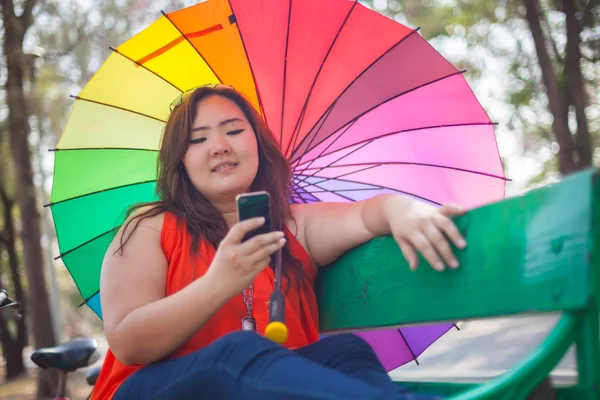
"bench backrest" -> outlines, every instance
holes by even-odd
[[[458,270],[434,271],[421,257],[417,271],[411,271],[392,237],[388,236],[377,238],[350,251],[329,267],[322,269],[315,284],[319,303],[321,331],[325,332],[376,328],[429,322],[450,321],[520,314],[597,308],[600,273],[600,238],[597,231],[600,224],[600,187],[595,170],[588,170],[571,176],[559,183],[531,191],[522,196],[477,208],[456,219],[457,225],[468,241],[468,248],[457,253],[461,266]]]

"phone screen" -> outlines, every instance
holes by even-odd
[[[257,235],[267,233],[272,231],[271,221],[270,200],[270,195],[266,192],[255,192],[238,195],[236,199],[238,212],[239,221],[241,221],[257,217],[265,217],[265,224],[258,228],[246,234],[242,241],[247,240]]]

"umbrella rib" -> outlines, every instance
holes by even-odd
[[[399,45],[405,40],[420,30],[419,26],[411,32],[401,39],[378,57],[368,66],[349,83],[346,87],[331,104],[327,109],[332,109],[336,105],[338,101],[356,81],[364,75],[369,69],[390,52]],[[316,134],[312,136],[309,143],[306,148],[309,149]],[[297,146],[299,147],[303,144],[306,139],[308,135],[306,135]],[[308,129],[309,134],[317,125],[318,120],[309,131]],[[290,158],[293,158],[295,150],[293,150]],[[321,126],[324,124],[324,120],[323,123]]]
[[[287,81],[287,63],[289,43],[289,37],[291,21],[292,3],[293,0],[289,0],[288,15],[288,19],[286,37],[285,50],[283,70],[282,98],[281,118],[280,135],[280,146],[283,142],[283,128],[284,124],[285,102],[285,92]]]
[[[202,55],[198,49],[191,43],[189,39],[174,22],[170,19],[169,15],[162,10],[161,11],[162,15],[169,21],[192,48],[197,53],[200,58],[204,61],[211,71],[219,81],[221,83],[223,83],[223,81],[216,72],[210,64]]]
[[[310,196],[317,201],[320,200],[311,194],[307,191],[300,187],[296,185],[294,185],[293,193],[301,200],[305,202],[307,201],[302,197],[302,193],[306,194]]]
[[[81,244],[80,244],[73,248],[55,257],[54,260],[58,260],[71,253],[100,238],[116,230],[121,226],[117,226],[91,239]]]
[[[292,203],[293,204],[305,204],[305,202],[304,202],[299,198],[291,197],[290,200]]]
[[[299,130],[303,122],[304,118],[308,105],[311,96],[317,81],[324,66],[327,61],[329,56],[341,33],[355,8],[359,1],[355,0],[349,10],[343,22],[337,32],[321,63],[315,76],[312,83],[306,98],[302,109],[300,115],[292,132],[292,137],[295,137],[291,148],[294,149],[296,144],[297,139],[299,134]],[[291,140],[288,145],[284,154],[289,153]]]
[[[415,354],[412,349],[401,330],[402,329],[397,329],[397,330],[400,335],[406,346],[410,352],[413,358],[413,359],[417,365],[420,365]]]
[[[452,170],[484,176],[505,181],[511,181],[511,179],[493,174],[480,171],[472,170],[461,168],[455,167],[436,164],[426,163],[412,162],[394,161],[392,162],[381,162],[376,164],[377,166],[386,165],[413,165],[417,166],[439,168]],[[350,164],[346,164],[333,166],[331,165],[324,167],[320,168],[310,176],[313,176],[324,169],[329,168],[335,168],[348,167],[359,166],[372,165],[376,163],[352,163]]]
[[[393,100],[422,88],[439,82],[457,75],[464,74],[467,70],[461,70],[435,79],[417,86],[395,95],[378,103],[371,107],[365,110],[346,123],[348,123],[359,119],[371,111],[384,104]],[[324,122],[319,129],[311,138],[311,143],[310,141],[309,146],[306,147],[306,151],[309,151],[323,142],[327,137],[318,142],[313,145],[313,140],[317,137],[320,130],[323,126]],[[327,118],[332,114],[328,114]]]
[[[109,49],[115,53],[121,56],[130,61],[138,66],[143,68],[168,84],[181,92],[184,90],[180,88],[160,75],[146,67],[145,65],[131,58],[112,46],[109,46]]]
[[[365,139],[348,145],[335,150],[335,153],[363,143],[364,145],[334,161],[327,166],[329,166],[337,162],[356,151],[377,140],[398,134],[423,130],[438,128],[445,128],[465,126],[481,126],[490,125],[494,126],[498,123],[488,122],[483,122],[479,123],[467,123],[453,124],[429,126],[408,129],[395,131],[379,135],[375,137]],[[327,150],[344,134],[345,134],[357,120],[353,120],[349,125],[347,125],[343,132],[326,147],[321,151],[319,155],[311,159],[309,163],[301,172],[301,173],[308,169],[314,162],[324,155]],[[296,165],[300,165],[299,160]],[[333,153],[327,153],[332,155]],[[304,157],[305,153],[302,157]]]
[[[100,290],[98,290],[95,292],[81,303],[80,302],[79,307],[83,306],[84,305],[96,295],[99,294]]]
[[[301,197],[297,195],[293,194],[290,196],[290,200],[295,204],[303,204]]]
[[[336,193],[336,194],[340,192],[350,192],[371,191],[382,190],[382,188],[380,187],[361,188],[351,189],[326,189],[318,184],[323,182],[318,182],[320,183],[306,185],[309,186],[314,186],[322,190],[312,191],[307,191],[305,190],[306,193],[314,194],[315,193]],[[305,187],[302,188],[305,189]]]
[[[302,154],[299,158],[294,161],[292,161],[293,164],[300,165],[302,160],[308,151],[308,150]],[[331,107],[323,114],[326,116],[327,119],[329,115],[333,110],[333,107]],[[349,124],[350,126],[354,124],[354,122],[352,122]],[[340,138],[336,138],[334,141],[334,142],[338,140]],[[323,119],[323,123],[325,122]],[[334,134],[336,133],[338,132],[334,132]],[[347,130],[349,128],[348,126]]]
[[[351,183],[360,183],[373,186],[377,190],[388,190],[402,194],[412,196],[439,206],[442,204],[438,202],[425,197],[408,192],[388,187],[378,185],[374,185],[362,182],[344,180],[339,178],[349,174],[342,174],[337,177],[333,178],[322,178],[322,180],[314,183],[309,184],[320,188],[324,190],[328,190],[318,185],[327,181],[332,181],[334,180]],[[352,173],[358,172],[372,168],[378,166],[377,165],[358,171],[350,172]],[[334,193],[337,191],[329,191]]]
[[[328,181],[336,180],[351,183],[362,183],[370,185],[384,189],[390,190],[409,195],[425,200],[438,205],[441,205],[441,203],[415,194],[384,186],[371,184],[369,183],[355,181],[351,181],[344,179],[339,179],[345,176],[375,168],[382,164],[374,164],[376,165],[371,165],[361,169],[338,175],[334,177],[330,178],[316,177],[322,179],[322,180],[314,183],[313,185],[319,184]]]
[[[349,201],[353,202],[356,201],[351,198],[339,193],[338,191],[328,191],[323,188],[322,187],[317,185],[312,185],[324,190],[322,191],[332,193],[336,195]],[[306,193],[311,194],[315,192],[310,192],[306,191]],[[314,197],[316,198],[317,197],[313,195],[313,197]]]
[[[335,152],[341,151],[362,143],[375,141],[384,138],[402,133],[414,132],[422,130],[437,129],[474,126],[496,126],[499,124],[495,122],[473,122],[469,123],[464,123],[448,124],[424,126],[394,131],[383,134],[373,137],[364,139],[339,148],[330,153],[325,154],[326,150],[330,148],[339,138],[337,138],[330,144],[317,156],[311,159],[312,162],[324,155],[331,154]],[[356,121],[351,122],[353,125]],[[297,165],[301,165],[298,162]],[[347,130],[346,128],[343,133]]]
[[[49,149],[47,150],[51,152],[66,151],[79,151],[100,150],[115,150],[138,151],[144,151],[159,152],[159,150],[157,149],[130,148],[115,147],[98,147],[94,148],[55,148]]]
[[[323,155],[326,150],[330,147],[348,130],[353,126],[356,121],[352,121],[347,127],[338,137],[333,140],[331,144],[324,149],[319,155],[310,161],[306,167],[299,172],[302,174],[307,170],[308,170],[311,165]],[[350,152],[342,156],[337,160],[330,163],[327,167],[341,160],[345,157],[359,150],[372,142],[374,140],[368,140],[368,141]]]
[[[145,184],[153,182],[157,182],[155,178],[154,180],[150,180],[128,184],[123,185],[105,189],[98,190],[96,191],[73,197],[61,200],[56,202],[45,204],[44,207],[51,207],[58,204],[72,200],[78,199],[83,197],[90,196],[95,194],[123,188],[133,186]]]
[[[235,23],[237,24],[238,31],[246,59],[248,63],[253,80],[256,91],[260,109],[265,120],[266,120],[266,114],[262,100],[259,87],[258,88],[258,83],[256,79],[254,70],[251,62],[250,61],[248,53],[239,23],[237,19],[233,5],[231,4],[231,0],[228,0],[229,6],[232,12],[233,20],[232,24]]]
[[[407,90],[378,103],[372,107],[364,111],[348,122],[356,121],[371,111],[384,104],[395,99],[424,87],[431,85],[449,78],[453,77],[457,75],[464,74],[467,70],[461,70],[433,80],[422,84],[413,88]],[[317,146],[327,139],[325,136],[319,143],[314,144],[313,148]],[[313,135],[313,139],[318,136],[319,130]],[[310,151],[311,147],[307,146],[305,151]],[[324,122],[319,129],[320,130],[324,124]],[[326,118],[327,118],[332,114],[330,113]],[[312,139],[311,142],[312,145]]]
[[[323,180],[316,183],[320,183],[329,180],[336,180],[340,178],[341,177],[363,171],[374,168],[381,165],[382,164],[372,164],[374,165],[370,165],[365,168],[354,171],[339,175],[335,177],[331,178],[325,178],[317,176],[317,178],[319,178]],[[315,176],[313,172],[313,175],[308,176],[304,176],[302,180],[298,182],[303,182],[307,179]],[[319,172],[321,171],[320,169]],[[375,186],[377,185],[372,185]]]
[[[79,96],[79,95],[75,96],[71,95],[71,97],[77,100],[85,101],[100,105],[117,109],[123,111],[136,114],[145,117],[164,123],[166,123],[166,121],[156,117],[150,116],[150,115],[133,110],[128,109],[114,105],[95,100],[90,99]]]

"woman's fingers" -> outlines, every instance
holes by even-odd
[[[465,209],[455,204],[450,203],[442,205],[439,209],[439,211],[443,216],[461,215],[465,213]]]
[[[284,233],[280,231],[275,231],[264,234],[258,235],[246,241],[239,246],[240,250],[240,254],[245,255],[249,255],[254,253],[266,246],[276,243],[280,240],[284,238]]]
[[[235,244],[241,242],[241,241],[247,233],[261,226],[265,223],[265,217],[258,217],[238,222],[233,226],[223,240],[223,242]]]
[[[271,261],[271,257],[267,257],[259,260],[253,264],[252,265],[253,270],[260,272],[261,271],[268,266]]]
[[[255,264],[259,262],[264,259],[269,259],[274,253],[280,249],[285,246],[286,240],[285,238],[281,238],[277,242],[269,244],[260,248],[253,253],[248,255],[248,259],[251,264]]]
[[[396,240],[400,248],[403,255],[407,261],[411,270],[415,270],[418,265],[418,259],[417,254],[415,250],[411,244],[407,241],[403,239],[397,239]]]
[[[455,269],[459,267],[459,263],[450,245],[448,238],[459,248],[465,248],[466,242],[451,219],[446,216],[438,214],[438,216],[430,220],[423,225],[422,231],[414,236],[413,243],[419,251],[436,270],[444,270],[444,262],[451,268]],[[448,209],[453,212],[463,210],[458,207],[449,206]]]
[[[466,242],[454,223],[449,217],[455,215],[461,215],[465,213],[465,209],[457,205],[453,204],[445,204],[439,208],[439,217],[435,219],[436,226],[438,226],[452,241],[457,247],[462,249],[466,246]]]
[[[433,268],[439,271],[444,271],[444,264],[440,258],[438,254],[434,248],[431,242],[427,237],[422,231],[416,231],[411,237],[411,243],[423,256]]]
[[[465,240],[454,223],[451,219],[443,215],[439,215],[434,221],[435,225],[444,232],[447,236],[458,248],[462,249],[466,247],[466,242]]]
[[[454,269],[459,267],[458,261],[454,255],[452,250],[447,239],[443,234],[433,222],[429,222],[425,227],[425,234],[437,252],[443,259],[447,265]]]

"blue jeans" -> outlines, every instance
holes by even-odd
[[[351,334],[334,335],[297,350],[289,350],[255,333],[239,331],[226,335],[205,348],[183,357],[161,361],[147,366],[131,375],[121,386],[113,400],[162,400],[171,399],[184,400],[188,399],[209,400],[272,400],[311,400],[315,399],[332,400],[434,400],[440,397],[414,393],[395,385],[380,363],[371,347],[359,337]]]

